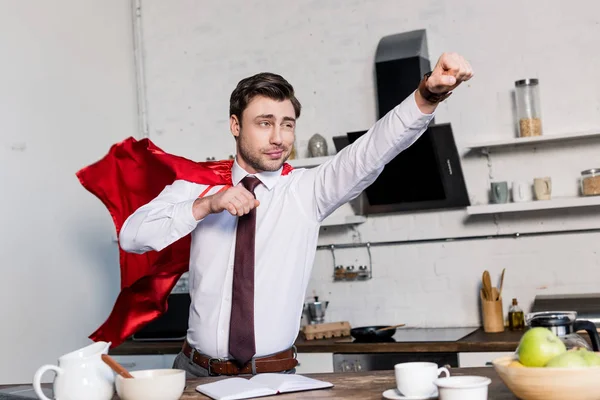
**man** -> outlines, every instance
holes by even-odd
[[[189,283],[192,302],[187,337],[183,350],[176,358],[174,367],[186,370],[190,378],[218,374],[232,375],[252,373],[293,371],[296,364],[293,344],[298,334],[304,298],[314,259],[320,223],[337,208],[358,195],[375,180],[387,163],[417,140],[427,127],[438,104],[454,89],[473,75],[470,64],[458,54],[445,53],[440,58],[431,74],[425,77],[414,93],[375,124],[366,134],[325,163],[315,168],[292,170],[284,164],[291,153],[301,107],[290,84],[278,75],[263,73],[242,80],[232,93],[230,101],[230,129],[236,142],[237,155],[231,169],[232,186],[222,185],[211,186],[179,179],[170,184],[154,199],[134,212],[124,223],[119,237],[122,250],[139,254],[149,251],[159,251],[191,233]]]

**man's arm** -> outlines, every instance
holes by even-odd
[[[297,195],[302,199],[302,203],[313,205],[308,211],[311,217],[320,222],[340,206],[358,195],[377,178],[387,163],[415,142],[426,129],[433,116],[438,103],[430,100],[450,92],[463,81],[470,79],[473,73],[469,64],[461,57],[455,54],[443,54],[432,73],[414,93],[382,118],[364,135],[351,145],[343,149],[331,160],[311,170],[305,172],[301,178]]]
[[[152,201],[136,210],[124,223],[119,234],[120,247],[127,252],[141,254],[152,250],[159,251],[193,231],[199,222],[193,215],[193,206],[203,187],[183,180],[178,180],[168,186]]]
[[[120,232],[119,239],[121,248],[127,252],[141,254],[152,250],[159,251],[192,232],[200,221],[210,214],[219,213],[225,210],[235,216],[244,215],[260,204],[252,194],[241,185],[228,188],[222,191],[218,188],[214,188],[208,196],[198,198],[205,186],[179,180],[168,186],[154,199],[134,212],[125,222]]]

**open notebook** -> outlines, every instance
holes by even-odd
[[[197,391],[210,397],[216,400],[228,400],[245,399],[275,395],[281,393],[321,389],[333,387],[332,383],[317,380],[300,375],[290,374],[264,373],[256,375],[249,379],[239,378],[240,377],[230,378],[207,384],[199,385],[196,388]]]

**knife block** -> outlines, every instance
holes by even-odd
[[[500,296],[498,300],[490,301],[485,299],[483,293],[484,293],[482,288],[480,291],[480,297],[482,309],[483,323],[484,331],[488,333],[504,332],[504,321],[503,312],[502,297]],[[498,292],[497,288],[492,288],[494,298],[498,296]]]

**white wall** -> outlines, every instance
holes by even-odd
[[[129,2],[121,0],[63,0],[50,2],[41,0],[0,1],[0,51],[3,60],[0,64],[0,183],[2,189],[0,200],[0,300],[0,384],[30,382],[36,369],[44,363],[55,363],[58,356],[90,343],[88,337],[107,317],[119,289],[117,250],[112,238],[114,229],[108,213],[98,200],[79,185],[74,172],[104,156],[112,143],[137,133],[132,34]]]
[[[225,1],[214,3],[178,0],[167,3],[143,1],[145,61],[151,139],[166,150],[199,160],[212,156],[223,158],[234,151],[227,125],[228,97],[239,79],[263,70],[279,72],[294,85],[304,108],[298,127],[299,152],[306,155],[306,142],[316,131],[328,138],[370,126],[376,119],[373,65],[375,49],[382,36],[415,29],[427,29],[430,57],[433,63],[443,51],[458,51],[472,63],[477,76],[439,107],[437,122],[451,122],[460,149],[468,142],[514,137],[515,131],[512,95],[515,79],[540,78],[543,124],[546,135],[600,129],[600,82],[597,75],[600,57],[600,3],[594,0],[571,3],[558,0],[483,2],[475,0],[445,1],[293,1],[283,6],[276,0],[243,2]],[[375,279],[364,283],[331,283],[332,263],[330,251],[318,251],[308,295],[315,293],[331,301],[329,320],[349,320],[353,325],[373,323],[406,323],[419,326],[471,325],[479,323],[477,287],[484,269],[489,269],[496,279],[506,266],[505,309],[512,295],[518,297],[527,309],[536,293],[599,291],[597,232],[511,239],[438,242],[373,248]],[[366,223],[357,227],[323,230],[319,244],[448,238],[514,233],[600,228],[597,208],[465,219],[464,211],[432,212],[369,217]],[[552,176],[555,196],[576,196],[580,171],[600,165],[600,141],[593,140],[490,154],[489,158],[476,154],[462,159],[472,204],[487,203],[489,180],[532,179],[537,176]],[[336,251],[338,264],[366,265],[367,259],[364,248]]]

